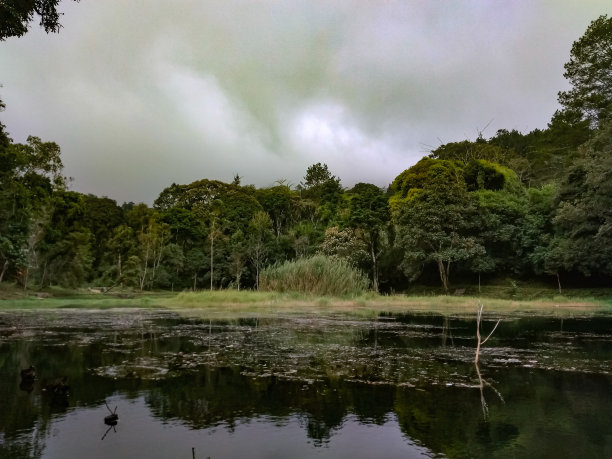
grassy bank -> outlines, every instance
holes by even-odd
[[[266,313],[283,313],[303,312],[324,314],[329,313],[351,313],[361,315],[368,315],[383,312],[399,313],[406,312],[430,312],[446,314],[470,314],[475,313],[479,298],[469,296],[436,296],[378,295],[370,293],[355,297],[333,297],[311,296],[299,294],[284,294],[269,292],[256,292],[217,291],[213,292],[182,293],[167,302],[168,307],[206,310],[213,311],[222,310],[226,311],[239,310]],[[612,313],[612,299],[574,298],[558,296],[536,300],[511,300],[495,298],[480,298],[488,313],[505,314],[534,314],[543,315]]]
[[[412,312],[469,315],[475,313],[479,297],[471,296],[453,296],[379,295],[371,293],[350,297],[330,297],[291,293],[241,291],[230,290],[216,291],[186,292],[175,294],[165,292],[140,294],[117,294],[113,296],[82,291],[57,291],[26,295],[0,300],[0,310],[17,309],[50,309],[69,308],[92,309],[133,308],[164,308],[176,310],[188,310],[194,313],[216,316],[300,314],[334,315],[339,314],[366,317],[374,316],[382,312],[397,313],[408,313]],[[487,314],[578,315],[612,314],[612,297],[601,298],[552,296],[535,300],[523,300],[481,297]]]

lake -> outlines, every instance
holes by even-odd
[[[476,317],[429,315],[381,315],[364,319],[342,315],[296,315],[219,320],[207,318],[204,312],[137,309],[88,310],[62,309],[39,311],[0,311],[0,457],[85,458],[248,458],[545,457],[612,457],[612,317],[504,317],[493,336],[482,348],[478,367],[474,366]],[[486,336],[498,319],[484,316],[483,332]],[[116,425],[104,424],[111,411],[120,416]],[[35,380],[20,371],[34,365]]]

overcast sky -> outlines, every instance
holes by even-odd
[[[268,187],[281,178],[297,186],[309,165],[324,161],[345,187],[364,181],[383,186],[439,144],[475,138],[480,130],[488,138],[501,128],[528,131],[546,126],[557,107],[557,91],[568,88],[562,73],[573,43],[600,14],[612,14],[610,0],[405,0],[128,0],[82,0],[77,3],[62,1],[62,32],[48,35],[35,24],[27,35],[0,43],[0,95],[7,107],[0,117],[14,141],[23,142],[31,134],[61,146],[66,175],[74,177],[73,189],[118,200],[152,203],[162,189],[174,182],[187,183],[203,178],[231,181],[235,173],[243,177],[242,183]]]

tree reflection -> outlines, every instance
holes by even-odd
[[[548,457],[573,448],[603,457],[610,448],[606,433],[611,425],[602,421],[612,409],[612,383],[606,373],[556,371],[513,364],[487,364],[486,376],[476,364],[477,387],[473,383],[473,321],[452,318],[409,316],[390,322],[297,321],[288,324],[263,320],[248,320],[223,323],[206,320],[137,320],[131,325],[126,326],[105,328],[100,325],[65,330],[65,321],[50,334],[41,326],[41,333],[25,336],[1,335],[0,372],[0,457],[41,457],[53,422],[65,410],[102,406],[107,397],[144,398],[152,416],[164,421],[173,420],[192,430],[222,427],[229,430],[255,419],[283,426],[297,419],[313,445],[321,446],[333,441],[335,433],[342,430],[348,419],[381,426],[396,419],[403,436],[435,453],[453,457],[479,457],[510,456],[531,448]],[[550,347],[550,333],[559,333],[559,321],[538,321],[527,331],[511,321],[499,331],[497,342],[509,347],[529,333],[542,335]],[[54,406],[41,390],[47,383],[65,377],[71,386],[68,406]],[[592,351],[590,368],[603,368],[610,358],[604,341],[574,340],[575,345]],[[20,369],[36,365],[37,379],[31,392],[20,391]],[[584,354],[563,348],[554,358],[575,366]],[[564,330],[589,329],[583,322],[565,319]],[[508,402],[505,406],[501,397],[492,397],[486,391],[496,390],[488,381],[493,381]],[[543,444],[541,427],[544,422],[549,426]],[[150,373],[145,364],[155,366],[156,372]]]

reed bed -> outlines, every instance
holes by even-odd
[[[365,293],[370,282],[365,275],[342,259],[320,255],[316,255],[309,258],[304,258],[273,265],[263,270],[260,276],[260,290],[265,291],[271,291],[283,293],[288,292],[296,292],[314,295],[333,296],[355,296]]]

